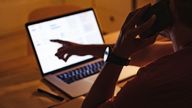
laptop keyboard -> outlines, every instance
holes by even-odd
[[[79,80],[85,78],[89,76],[97,73],[100,72],[104,64],[104,61],[99,61],[92,64],[89,64],[85,66],[78,68],[74,70],[72,70],[68,72],[58,75],[57,76],[58,78],[65,82],[69,84]]]

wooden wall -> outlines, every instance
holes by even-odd
[[[131,10],[131,0],[0,0],[0,37],[5,35],[8,34],[16,32],[24,29],[24,25],[27,21],[27,17],[30,12],[35,9],[38,8],[50,5],[60,4],[65,2],[83,7],[83,8],[94,7],[97,13],[98,19],[99,17],[99,22],[101,26],[103,31],[107,33],[119,30],[124,20],[127,15]],[[138,0],[139,7],[147,3],[155,1],[153,0]]]
[[[51,5],[61,3],[56,0],[0,0],[0,38],[3,35],[12,33],[20,30],[24,28],[24,24],[26,23],[28,14],[33,10],[37,8],[49,5]]]

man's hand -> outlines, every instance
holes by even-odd
[[[88,52],[84,51],[84,45],[82,45],[66,41],[60,40],[51,40],[51,42],[56,42],[62,44],[62,45],[63,46],[58,49],[56,54],[55,55],[60,59],[62,59],[66,62],[69,58],[70,57],[73,55],[76,55],[83,56],[87,54],[84,54]]]
[[[149,45],[155,42],[156,36],[153,36],[149,38],[143,39],[142,37],[138,36],[143,32],[149,29],[153,24],[155,22],[156,16],[154,15],[147,21],[142,24],[140,24],[142,20],[142,17],[145,12],[150,6],[151,5],[148,5],[142,8],[138,9],[135,11],[129,14],[124,23],[121,29],[120,35],[115,46],[113,50],[113,53],[121,57],[126,58],[130,57],[131,55],[140,49]],[[139,24],[141,25],[138,25]]]

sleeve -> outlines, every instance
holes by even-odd
[[[159,88],[163,88],[161,87],[165,85],[165,76],[167,79],[167,71],[163,72],[162,67],[161,65],[165,64],[167,61],[169,56],[165,56],[167,57],[162,58],[159,60],[139,69],[138,73],[137,74],[133,80],[127,82],[120,91],[114,99],[112,103],[113,107],[111,108],[142,108],[140,107],[148,108],[152,106],[152,103],[156,101],[159,104],[157,105],[161,105],[158,100],[154,100],[154,96],[158,98],[160,94],[155,93],[158,92],[159,92]],[[165,75],[161,75],[164,74],[165,72]]]
[[[99,106],[98,108],[135,108],[148,107],[146,106],[150,105],[150,101],[147,99],[151,98],[149,96],[151,95],[148,95],[150,91],[149,82],[148,84],[150,78],[149,78],[148,74],[151,73],[150,70],[150,68],[145,67],[141,68],[140,68],[137,74],[133,80],[127,82],[119,92],[116,97],[114,97],[111,99],[110,99]],[[148,98],[146,98],[147,96]]]
[[[147,98],[145,98],[148,91],[147,89],[148,89],[146,85],[145,84],[145,79],[141,76],[144,74],[143,71],[144,69],[141,68],[138,73],[136,77],[132,80],[126,83],[124,86],[117,95],[114,99],[113,102],[113,107],[111,108],[138,108],[146,106],[148,102],[149,101],[145,99]]]
[[[101,104],[98,108],[115,108],[113,104],[114,98],[115,97],[112,98],[105,102]]]

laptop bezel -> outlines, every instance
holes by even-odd
[[[85,12],[89,11],[93,11],[96,21],[96,23],[97,23],[100,34],[104,44],[105,42],[105,41],[102,34],[100,24],[98,23],[98,19],[95,12],[93,8],[87,8],[89,9],[85,9],[77,11],[76,11],[69,13],[56,16],[51,17],[38,20],[30,22],[27,22],[25,25],[26,30],[30,41],[30,43],[32,47],[34,55],[35,55],[36,61],[40,70],[42,76],[49,75],[47,74],[52,74],[63,71],[64,70],[66,70],[79,65],[84,63],[92,61],[97,59],[99,58],[94,58],[94,57],[83,61],[78,63],[73,64],[65,67],[63,67],[59,69],[54,70],[47,73],[43,73],[43,71],[38,57],[37,53],[35,49],[34,43],[33,43],[31,35],[29,31],[28,26],[35,24],[36,24],[47,21],[55,19],[64,17],[69,16],[76,14]]]

